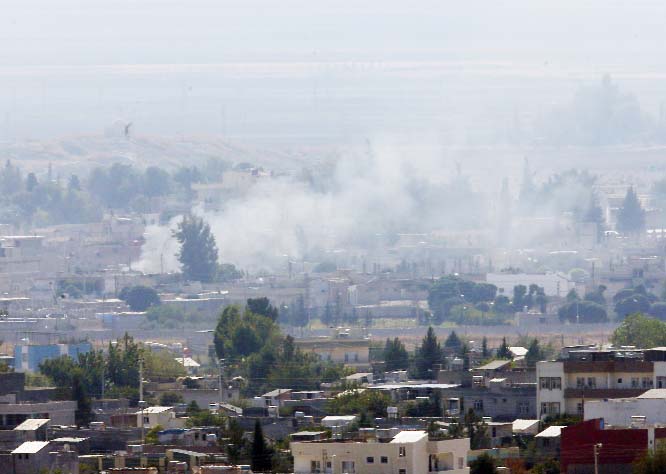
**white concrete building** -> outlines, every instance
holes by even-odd
[[[486,276],[486,282],[494,285],[498,287],[498,293],[506,295],[512,295],[514,286],[523,285],[529,288],[532,283],[544,288],[545,295],[552,296],[565,297],[569,291],[575,287],[575,283],[569,279],[567,275],[560,273],[530,274],[521,273],[488,273]]]
[[[467,455],[470,447],[468,438],[430,441],[425,431],[401,431],[388,442],[378,442],[374,440],[367,442],[344,440],[331,440],[311,442],[292,442],[290,446],[294,461],[294,473],[299,474],[423,474],[445,472],[449,474],[468,474]]]
[[[656,348],[643,351],[637,350],[574,350],[568,352],[568,356],[554,361],[537,362],[537,405],[541,419],[551,415],[565,414],[583,416],[585,405],[594,400],[636,397],[653,388],[666,388],[666,348]]]
[[[605,426],[624,427],[630,427],[656,425],[666,425],[666,389],[652,389],[637,397],[600,400],[585,402],[584,413],[584,420],[603,418]]]

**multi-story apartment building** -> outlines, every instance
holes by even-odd
[[[537,363],[537,406],[541,417],[565,414],[583,416],[585,401],[618,398],[635,397],[652,388],[666,388],[666,347],[646,350],[615,349],[609,350],[600,350],[588,349],[564,351],[561,357],[554,361],[544,361]]]
[[[349,440],[300,441],[291,443],[290,447],[294,460],[294,473],[301,474],[423,474],[444,472],[448,474],[468,474],[467,457],[470,445],[468,438],[431,441],[425,431],[401,431],[386,442],[378,442],[374,439],[364,442]]]

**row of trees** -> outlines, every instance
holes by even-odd
[[[420,345],[415,350],[413,355],[409,354],[403,342],[398,338],[386,340],[383,352],[384,367],[386,371],[403,370],[410,370],[415,378],[426,379],[437,378],[434,369],[436,365],[445,365],[445,355],[454,355],[463,359],[463,369],[470,369],[470,348],[467,342],[462,340],[455,331],[451,332],[442,345],[439,341],[432,327],[429,328]],[[494,352],[489,348],[487,339],[484,337],[482,341],[480,359],[486,361],[493,358],[502,359],[510,359],[513,358],[505,337],[499,346]],[[542,347],[538,340],[536,338],[525,341],[528,349],[525,359],[528,366],[534,367],[538,361],[545,358],[546,348]]]
[[[134,406],[138,402],[139,374],[139,363],[143,360],[145,376],[175,377],[185,375],[183,368],[167,353],[153,352],[144,348],[134,341],[127,333],[123,339],[109,343],[107,352],[99,350],[78,354],[76,359],[66,356],[45,360],[40,364],[39,371],[45,376],[58,388],[59,396],[63,399],[76,400],[78,404],[76,419],[78,425],[85,425],[92,419],[90,398],[113,397],[127,397]]]
[[[245,376],[249,382],[246,388],[249,394],[263,393],[266,388],[286,385],[299,390],[316,389],[320,382],[329,382],[340,379],[345,372],[341,365],[322,361],[315,354],[303,352],[295,346],[294,339],[290,336],[282,337],[277,322],[280,313],[266,298],[248,299],[247,306],[243,309],[237,306],[230,306],[224,309],[217,324],[214,335],[214,345],[217,358],[224,360],[227,367],[241,375]]]
[[[458,323],[493,323],[502,322],[518,311],[528,310],[536,308],[545,313],[548,300],[543,288],[533,284],[528,287],[524,285],[516,285],[513,289],[512,299],[498,293],[498,289],[495,285],[487,283],[477,283],[451,275],[442,277],[433,284],[429,290],[428,301],[434,323],[438,324],[444,321],[452,321]]]

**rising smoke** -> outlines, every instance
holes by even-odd
[[[376,140],[362,148],[345,152],[329,171],[309,170],[310,179],[303,179],[303,173],[273,178],[260,179],[246,196],[228,200],[220,212],[211,212],[199,207],[194,211],[209,222],[217,241],[221,261],[232,263],[244,269],[257,270],[283,268],[287,259],[323,260],[330,251],[357,252],[366,254],[395,241],[399,233],[426,233],[435,230],[463,230],[477,228],[486,222],[485,198],[475,190],[450,158],[443,156],[440,149],[433,147],[429,150],[420,146],[418,154],[403,145],[387,140]],[[153,226],[147,229],[144,252],[138,267],[145,271],[158,271],[162,263],[167,271],[178,269],[176,258],[177,245],[170,234],[178,221],[174,218],[169,228]]]

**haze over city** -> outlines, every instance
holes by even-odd
[[[462,2],[203,0],[5,0],[0,21],[0,474],[208,474],[212,473],[377,474],[637,474],[666,472],[664,392],[666,385],[666,119],[666,5],[654,0]]]

